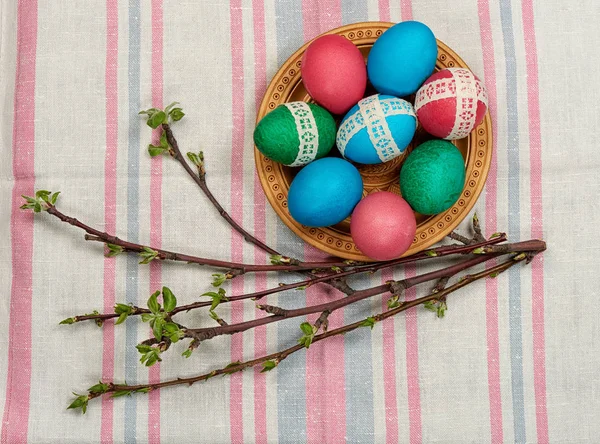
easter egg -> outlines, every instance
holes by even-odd
[[[367,66],[368,78],[379,93],[402,97],[415,93],[420,86],[431,74],[434,70],[438,51],[436,38],[430,28],[422,23],[415,21],[407,21],[396,24],[384,32],[375,42],[368,57]]]
[[[463,190],[465,179],[465,167],[464,160],[459,150],[450,142],[443,140],[431,140],[420,145],[409,154],[403,164],[400,174],[400,188],[403,197],[415,211],[422,214],[431,215],[443,212],[452,206],[458,199]]]
[[[364,57],[358,48],[346,38],[339,35],[325,35],[314,40],[307,48],[302,58],[301,67],[302,80],[307,91],[316,102],[334,114],[344,114],[364,96],[367,82],[367,75]]]
[[[382,163],[404,155],[414,135],[417,125],[417,119],[412,105],[405,100],[390,96],[377,94],[361,100],[349,111],[342,121],[338,130],[336,138],[336,144],[340,152],[344,157],[357,163],[370,164]]]
[[[361,200],[363,189],[363,183],[359,172],[352,164],[342,159],[329,157],[312,162],[300,171],[293,180],[290,186],[288,196],[288,207],[291,215],[297,222],[310,227],[322,227],[337,224],[349,216],[356,205]]]
[[[419,120],[425,130],[432,135],[449,140],[461,139],[465,137],[478,125],[482,122],[486,113],[488,100],[484,85],[470,70],[462,68],[448,68],[432,74],[417,92],[415,100],[415,109]]]
[[[260,120],[254,132],[254,142],[258,150],[267,157],[282,164],[295,167],[305,165],[328,154],[335,142],[336,126],[334,119],[326,110],[316,105],[298,101],[280,105]]]
[[[402,197],[390,192],[383,191],[370,194],[360,201],[352,213],[351,222],[351,236],[357,247],[367,256],[376,260],[389,260],[399,257],[407,251],[412,243],[416,232],[416,219],[413,211],[407,202]]]

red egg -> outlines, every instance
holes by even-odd
[[[314,40],[306,50],[302,59],[301,70],[303,83],[311,97],[319,104],[334,114],[344,114],[364,96],[367,82],[367,75],[366,66],[363,55],[357,47],[344,37],[337,35],[325,35]]]
[[[413,211],[407,202],[402,197],[390,192],[383,191],[370,194],[360,201],[353,211],[351,219],[351,235],[356,246],[368,257],[378,260],[391,260],[399,257],[407,251],[412,244],[416,231],[416,219]]]
[[[415,100],[415,110],[419,121],[425,130],[433,136],[449,140],[454,140],[467,137],[472,130],[483,121],[487,110],[488,97],[483,83],[470,70],[463,68],[448,68],[437,72],[430,76],[417,92]]]

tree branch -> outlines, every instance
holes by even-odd
[[[265,364],[264,371],[275,367],[290,355],[305,348],[301,343],[286,349],[248,361],[231,364],[225,367],[200,375],[187,378],[181,378],[155,383],[133,385],[106,383],[106,389],[99,393],[88,392],[87,400],[96,398],[105,394],[110,394],[116,392],[130,394],[137,392],[147,392],[177,385],[186,385],[190,386],[197,382],[208,380],[214,376],[232,374],[260,364]],[[525,260],[525,256],[512,258],[498,265],[475,274],[465,276],[462,280],[438,293],[433,293],[404,303],[398,307],[347,325],[315,335],[312,340],[312,344],[319,342],[333,336],[342,335],[367,325],[372,325],[394,316],[408,309],[446,296],[466,286],[473,282],[491,275],[496,275]],[[267,362],[271,363],[268,367]]]

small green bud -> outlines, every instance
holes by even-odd
[[[360,324],[362,328],[363,327],[369,327],[372,329],[373,329],[377,321],[376,320],[374,317],[368,317]]]
[[[277,367],[278,363],[276,361],[272,360],[268,360],[263,363],[263,368],[261,371],[261,373],[267,372]]]
[[[87,409],[89,398],[87,395],[80,395],[76,393],[72,393],[76,396],[76,399],[66,408],[69,409],[76,409],[81,408],[83,414],[85,414]]]

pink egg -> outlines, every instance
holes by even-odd
[[[325,35],[314,40],[306,50],[302,59],[301,70],[303,83],[311,97],[319,104],[334,114],[344,114],[364,96],[367,82],[367,75],[366,66],[363,55],[357,47],[344,37],[337,35]]]
[[[351,235],[357,247],[368,257],[378,260],[391,260],[399,257],[407,251],[412,244],[416,231],[416,221],[414,213],[410,206],[402,197],[390,192],[381,191],[370,194],[360,201],[353,211],[351,219]]]

